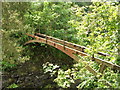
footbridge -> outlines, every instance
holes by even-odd
[[[28,34],[26,34],[34,39],[30,40],[24,44],[34,43],[32,42],[44,43],[54,47],[63,52],[72,58],[76,61],[78,62],[82,62],[87,65],[85,65],[85,68],[91,72],[92,74],[96,76],[99,72],[100,73],[102,74],[105,70],[108,66],[109,67],[113,70],[117,70],[120,71],[120,66],[112,63],[108,61],[104,60],[101,59],[93,56],[90,56],[87,52],[86,54],[85,49],[87,49],[87,47],[82,46],[66,41],[50,36],[44,34],[38,33],[33,34],[35,35]],[[84,61],[81,61],[78,55],[83,56],[83,57],[87,56],[92,60],[90,61],[97,62],[100,66],[100,67],[98,71],[95,71],[91,66],[85,63],[84,62]],[[105,53],[99,52],[96,53],[96,54],[104,56],[108,56],[110,55]]]

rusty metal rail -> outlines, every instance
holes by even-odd
[[[47,38],[47,39],[58,43],[65,44],[65,46],[67,46],[80,51],[85,52],[85,49],[87,49],[87,47],[82,46],[72,43],[71,43],[67,41],[61,40],[57,38],[56,38],[46,35],[39,33],[35,33],[35,35],[43,38]],[[101,52],[97,52],[97,54],[104,56],[111,56],[109,54]]]
[[[26,34],[29,36],[35,39],[36,40],[31,40],[25,43],[26,44],[34,42],[44,43],[52,46],[60,50],[75,60],[79,62],[79,59],[75,54],[83,56],[88,56],[93,60],[91,61],[95,61],[100,64],[100,67],[99,72],[102,73],[103,73],[103,72],[106,68],[107,67],[111,67],[112,69],[119,70],[120,72],[120,66],[119,66],[107,61],[94,57],[92,57],[86,53],[85,54],[84,49],[85,49],[87,48],[76,44],[75,44],[62,40],[49,36],[43,34],[37,33],[34,35]],[[94,70],[89,66],[85,67],[88,69],[86,70],[89,70],[92,74],[97,75],[97,72]],[[97,53],[104,56],[109,56],[106,54],[104,54],[100,52]],[[65,48],[64,46],[65,43]]]

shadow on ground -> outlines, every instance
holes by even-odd
[[[30,58],[30,60],[25,62],[25,63],[18,65],[18,66],[3,72],[3,88],[6,88],[12,84],[14,84],[14,83],[20,87],[21,88],[59,88],[59,86],[54,82],[52,81],[57,77],[51,77],[48,72],[47,74],[44,73],[42,65],[47,62],[49,62],[55,64],[59,66],[63,69],[67,69],[71,67],[72,67],[72,66],[74,62],[70,57],[64,54],[61,54],[63,55],[59,57],[61,58],[57,58],[56,54],[54,54],[55,52],[62,53],[62,52],[58,50],[53,48],[54,47],[47,46],[46,49],[43,45],[43,47],[41,46],[40,48],[39,44],[35,44],[36,47],[34,48],[30,48],[34,45],[33,44],[29,44],[29,45],[24,52],[26,53],[24,54],[29,54]],[[64,56],[66,57],[63,57]]]

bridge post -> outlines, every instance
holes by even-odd
[[[102,63],[100,66],[99,72],[101,73],[105,72],[103,71],[108,67]]]

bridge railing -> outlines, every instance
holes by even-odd
[[[47,38],[47,39],[58,43],[65,44],[65,46],[67,46],[80,51],[85,52],[85,49],[87,49],[87,47],[78,45],[67,41],[61,40],[57,38],[56,38],[46,35],[39,33],[35,33],[35,35],[43,38]],[[97,52],[97,54],[104,56],[111,56],[109,54],[101,52]]]

